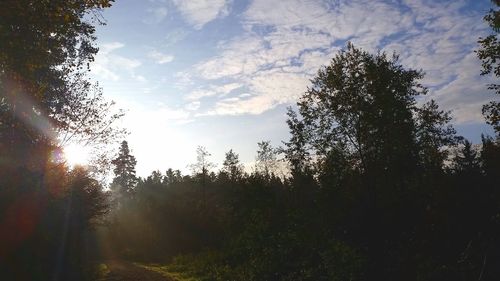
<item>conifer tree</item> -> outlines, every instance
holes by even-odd
[[[135,168],[137,162],[134,156],[130,154],[130,149],[129,149],[127,141],[122,141],[117,158],[111,161],[114,166],[114,170],[115,177],[112,184],[112,189],[122,195],[131,193],[137,183],[137,180]]]

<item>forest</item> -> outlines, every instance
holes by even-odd
[[[495,134],[481,136],[481,143],[474,144],[457,133],[452,124],[451,112],[443,111],[434,100],[421,102],[429,91],[421,82],[425,70],[410,69],[402,65],[397,54],[370,53],[349,43],[333,57],[328,65],[320,68],[308,87],[286,115],[290,138],[275,148],[268,140],[259,141],[253,169],[245,169],[237,152],[229,147],[218,171],[207,148],[200,145],[189,175],[178,170],[154,171],[145,178],[136,176],[137,161],[122,129],[114,125],[124,114],[104,98],[99,87],[88,79],[88,65],[97,53],[95,26],[103,23],[98,11],[112,6],[113,0],[0,1],[0,280],[390,280],[500,280],[500,104],[497,99],[483,106],[483,118]],[[500,10],[492,9],[483,17],[491,28],[489,37],[478,38],[476,55],[482,64],[482,75],[498,78],[500,74]],[[65,142],[76,139],[84,143],[119,143],[117,155],[99,155],[99,161],[92,166],[69,167],[61,154]],[[119,266],[152,272],[156,277],[121,277],[113,272]],[[484,85],[485,90],[500,94],[499,84]],[[101,175],[112,171],[110,181],[102,180]]]

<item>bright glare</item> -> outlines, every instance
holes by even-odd
[[[81,145],[75,144],[71,144],[64,147],[64,155],[68,165],[70,166],[81,165],[87,165],[90,159],[90,149]]]

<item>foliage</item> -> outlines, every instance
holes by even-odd
[[[500,11],[497,9],[492,9],[484,16],[484,20],[489,26],[492,29],[493,33],[484,38],[479,38],[478,42],[480,45],[480,49],[476,51],[477,54],[482,63],[482,68],[481,75],[488,75],[493,74],[497,79],[500,75],[500,42],[498,38],[498,33],[500,30]],[[492,101],[483,106],[482,112],[488,124],[492,126],[499,138],[500,136],[500,102],[496,101]],[[488,89],[495,91],[496,95],[500,94],[500,85],[494,83],[488,85]],[[492,1],[496,7],[500,6],[500,2],[496,1]]]
[[[223,163],[222,169],[221,171],[227,175],[231,181],[234,181],[239,179],[243,176],[244,170],[243,166],[240,162],[239,159],[239,155],[233,152],[231,148],[225,155],[225,159]]]
[[[1,148],[4,155],[11,155],[12,160],[21,161],[24,152],[57,143],[58,136],[62,135],[63,143],[70,138],[87,142],[108,140],[117,132],[111,125],[122,113],[110,114],[108,110],[111,105],[103,100],[98,88],[92,86],[85,78],[85,73],[98,49],[94,46],[95,29],[92,23],[83,20],[83,16],[90,14],[98,17],[98,9],[109,7],[112,1],[77,0],[73,1],[23,1],[2,1],[0,8],[0,90],[4,94],[0,97],[2,128],[6,129],[0,132]],[[13,143],[17,149],[12,148]]]
[[[256,172],[266,176],[276,175],[278,171],[279,165],[277,157],[278,150],[271,145],[270,141],[262,141],[258,143],[258,148],[255,167]]]
[[[215,167],[215,164],[209,161],[209,159],[208,159],[211,155],[207,150],[206,148],[202,146],[198,146],[196,152],[197,154],[196,163],[195,163],[191,165],[191,169],[192,169],[194,174],[200,174],[206,176],[210,170],[211,169]]]

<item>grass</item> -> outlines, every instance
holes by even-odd
[[[216,251],[210,251],[209,250],[196,254],[180,255],[175,257],[167,264],[146,264],[136,263],[136,265],[151,271],[157,272],[176,281],[202,281],[225,280],[241,280],[239,272],[233,271],[226,261],[226,256]]]
[[[170,278],[177,281],[200,281],[200,279],[194,277],[189,275],[190,274],[179,272],[173,271],[169,265],[153,264],[149,264],[133,263],[136,265],[151,271],[159,273],[166,277]]]
[[[94,274],[95,278],[92,278],[97,281],[104,280],[110,272],[110,271],[107,265],[103,263],[101,263],[97,265],[96,266],[94,269]]]

